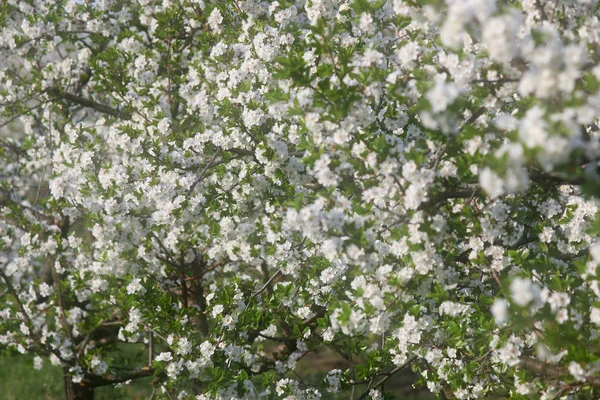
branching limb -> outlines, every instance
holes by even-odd
[[[146,366],[139,370],[130,371],[126,371],[118,374],[113,374],[99,375],[88,373],[87,372],[85,376],[90,385],[95,388],[105,386],[121,383],[131,380],[139,379],[148,377],[153,376],[155,371],[151,367]]]
[[[200,174],[199,177],[195,180],[191,186],[188,191],[187,196],[188,198],[193,192],[193,191],[197,184],[201,182],[205,175],[208,169],[214,166],[219,164],[220,163],[213,164],[214,159],[215,160],[219,153],[218,152],[213,155],[213,156],[206,165],[205,167]]]
[[[430,208],[436,208],[443,202],[452,199],[471,199],[481,193],[481,189],[478,187],[473,189],[457,190],[450,190],[442,192],[425,202],[421,203],[418,210],[424,210]]]
[[[33,330],[33,324],[31,319],[12,284],[9,278],[0,266],[0,275],[7,287],[8,292],[13,298],[17,307],[23,318],[26,324]],[[59,351],[41,343],[39,335],[31,330],[30,336],[34,340],[44,349],[45,353],[50,354],[50,353],[54,354],[57,358],[66,363],[67,361],[63,359]]]
[[[564,376],[569,375],[568,371],[564,368],[561,368],[535,359],[530,357],[522,356],[520,359],[519,366],[534,373],[536,375],[552,379],[559,379]],[[600,389],[600,377],[588,376],[586,379],[588,384],[597,389]]]
[[[362,400],[366,399],[371,389],[376,389],[381,386],[397,373],[409,366],[418,358],[414,356],[407,361],[403,364],[386,373],[381,374],[385,376],[375,384],[370,383],[366,391],[360,396],[359,396],[357,400]]]
[[[245,309],[247,310],[252,300],[258,296],[267,289],[272,282],[282,273],[282,268],[281,268],[275,272],[264,284],[261,288],[252,294],[250,298],[249,298]]]
[[[48,88],[48,93],[58,96],[66,100],[80,105],[86,107],[92,108],[101,113],[109,115],[119,119],[128,120],[132,120],[132,114],[125,111],[121,111],[110,107],[105,105],[83,97],[70,93],[66,92],[62,92],[56,88]]]
[[[0,269],[0,275],[4,281],[7,287],[8,291],[13,298],[16,304],[19,311],[22,315],[25,321],[29,326],[33,326],[30,316],[27,313],[20,299],[9,278],[5,273],[1,267]]]

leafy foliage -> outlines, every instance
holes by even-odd
[[[443,398],[555,398],[565,396],[598,397],[600,345],[599,229],[600,83],[598,2],[335,0],[261,2],[252,0],[86,1],[9,0],[0,4],[0,115],[3,130],[0,142],[0,351],[35,355],[35,368],[46,362],[62,367],[74,398],[89,398],[93,390],[144,378],[152,380],[154,397],[188,399],[322,398],[393,399],[392,380],[409,369],[418,375],[416,384]],[[137,347],[136,355],[118,352],[126,344]],[[310,358],[320,368],[308,369],[305,360]]]

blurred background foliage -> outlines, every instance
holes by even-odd
[[[0,358],[0,400],[61,400],[65,398],[62,372],[61,367],[53,366],[46,359],[41,370],[33,370],[33,356],[4,352]],[[317,384],[322,381],[327,371],[331,369],[345,367],[345,361],[325,348],[301,359],[298,364],[297,374],[290,374],[290,378],[294,378],[306,384]],[[153,391],[152,377],[140,379],[119,387],[106,386],[95,389],[95,400],[134,400],[151,399]],[[413,389],[412,385],[417,377],[413,372],[408,370],[398,374],[386,384],[385,391],[392,393],[405,400],[428,399],[434,398],[427,389]],[[113,362],[121,367],[138,363],[145,352],[144,346],[136,344],[118,346],[111,354]],[[352,399],[352,393],[349,389],[335,394],[323,393],[323,400],[347,400]],[[367,384],[355,388],[354,399],[358,398],[366,389]]]

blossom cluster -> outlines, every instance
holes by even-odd
[[[67,383],[92,388],[154,375],[160,397],[186,399],[316,399],[353,393],[362,399],[393,398],[384,383],[409,367],[420,376],[416,383],[436,394],[465,399],[492,397],[547,398],[574,395],[592,398],[599,396],[600,302],[600,211],[600,2],[593,0],[520,1],[480,0],[347,0],[91,1],[7,0],[0,5],[0,290],[0,349],[36,355],[31,365],[40,369],[45,359],[67,371]],[[140,342],[149,355],[132,371],[114,368],[115,347]],[[341,362],[320,373],[317,383],[301,379],[308,359],[317,360],[326,352]]]

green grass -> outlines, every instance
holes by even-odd
[[[32,357],[20,355],[3,355],[0,359],[0,391],[2,398],[6,400],[37,399],[64,399],[64,391],[62,374],[62,370],[58,367],[53,366],[46,362],[41,370],[37,371],[33,369]]]
[[[63,382],[62,369],[45,361],[42,369],[38,371],[33,369],[33,357],[17,354],[3,354],[0,358],[0,400],[64,400],[65,396]],[[298,364],[297,375],[290,374],[289,378],[295,378],[308,385],[323,386],[323,379],[328,369],[348,367],[345,361],[326,349],[321,350],[302,359]],[[140,400],[150,398],[152,387],[150,383],[153,378],[150,377],[134,381],[130,384],[119,388],[108,386],[96,388],[95,393],[95,400]],[[423,399],[432,399],[433,397],[427,390],[411,388],[415,377],[408,369],[393,377],[386,385],[386,391],[394,393],[398,399],[410,400]],[[122,365],[128,368],[133,368],[140,363],[139,359],[143,352],[143,346],[123,344],[106,359],[109,365]],[[324,393],[326,398],[332,400],[351,399],[351,390],[347,390],[337,394]],[[356,387],[355,398],[367,389],[367,385]]]
[[[64,400],[65,396],[63,381],[62,369],[52,365],[46,360],[42,369],[38,371],[33,369],[33,358],[29,356],[4,354],[0,359],[0,399],[5,400]],[[95,390],[95,400],[131,400],[148,399],[152,390],[151,383],[152,377],[134,381],[129,385],[118,388],[110,386],[100,387]]]

